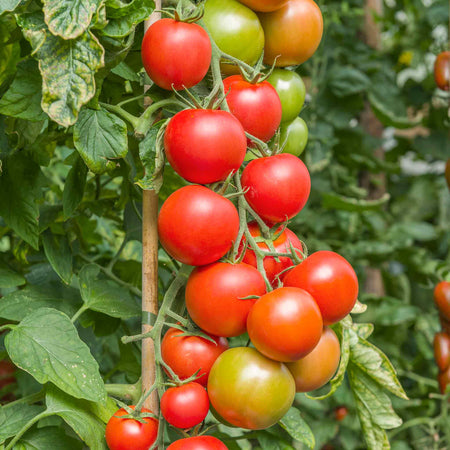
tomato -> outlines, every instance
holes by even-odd
[[[450,337],[446,332],[435,333],[434,342],[434,356],[440,372],[444,372],[450,365]]]
[[[302,79],[295,71],[276,68],[266,80],[274,87],[278,94],[281,102],[282,110],[281,122],[292,122],[299,114],[305,101],[306,91],[304,83]]]
[[[144,36],[141,49],[141,53],[144,67],[150,78],[159,86],[167,90],[189,88],[200,82],[207,73],[211,60],[211,43],[205,29],[194,23],[186,23],[167,18],[156,21],[150,26]]]
[[[450,51],[444,51],[439,54],[436,58],[434,65],[434,76],[436,84],[439,89],[447,91],[450,89]]]
[[[326,384],[334,375],[339,365],[340,357],[340,346],[338,338],[331,328],[325,327],[323,331],[318,344],[307,356],[294,362],[286,364],[286,365],[294,377],[296,384],[296,392],[308,392],[319,388]]]
[[[209,189],[203,186],[189,185],[178,189],[169,196],[161,208],[158,219],[158,229],[160,242],[169,255],[183,263],[196,266],[212,263],[225,255],[230,249],[239,231],[239,215],[232,202]]]
[[[450,321],[450,281],[442,281],[435,286],[434,293],[434,300],[440,314],[448,321]]]
[[[260,297],[249,313],[247,321],[247,329],[251,341],[258,351],[269,358],[283,362],[295,361],[305,356],[315,348],[321,338],[323,323],[319,308],[311,295],[303,289],[283,287],[274,290]]]
[[[207,0],[205,3],[203,20],[206,27],[217,45],[223,52],[239,59],[248,64],[253,65],[257,62],[262,53],[264,46],[264,32],[257,16],[254,12],[236,0]],[[225,73],[237,73],[237,67],[228,64],[223,66]]]
[[[214,335],[227,337],[240,335],[246,331],[246,322],[249,312],[256,300],[252,299],[243,300],[243,298],[253,295],[260,296],[266,293],[266,286],[263,278],[256,268],[244,263],[234,264],[217,262],[210,265],[197,268],[190,274],[186,287],[186,305],[189,315],[196,324],[205,331]]]
[[[287,3],[287,0],[238,0],[247,6],[254,11],[265,12],[275,11],[283,6]]]
[[[344,318],[352,310],[358,295],[358,280],[355,271],[345,258],[334,252],[330,251],[318,251],[309,256],[287,274],[283,280],[284,286],[290,286],[304,289],[311,294],[319,306],[325,325],[330,325]]]
[[[259,216],[266,221],[272,223],[282,222],[295,216],[305,205],[308,199],[311,187],[310,175],[304,163],[296,157],[290,154],[281,154],[252,160],[243,171],[241,180],[243,189],[249,189],[245,194],[246,200]]]
[[[198,336],[182,336],[182,331],[175,328],[170,328],[164,335],[161,345],[161,351],[164,362],[169,365],[178,377],[183,380],[190,377],[199,370],[199,377],[195,381],[206,387],[211,368],[216,359],[228,348],[228,341],[223,337],[210,336],[215,342],[203,338]]]
[[[286,228],[280,233],[281,227],[274,232],[276,238],[272,243],[276,252],[281,253],[290,253],[291,251],[290,246],[299,250],[297,254],[301,256],[303,249],[302,243],[292,231]],[[272,285],[278,285],[278,280],[277,275],[281,272],[294,264],[291,258],[287,257],[281,257],[267,256],[263,258],[263,263],[267,278]],[[257,242],[262,239],[261,237],[261,231],[256,221],[248,223],[248,228],[252,236],[256,238],[258,247],[264,251],[269,252],[270,250],[266,242]],[[251,248],[247,248],[242,261],[255,267],[257,267],[257,261],[255,253]],[[245,242],[245,237],[242,241]]]
[[[303,63],[311,57],[319,46],[322,37],[323,29],[323,21],[321,12],[316,3],[312,0],[289,0],[285,6],[273,12],[267,13],[259,13],[259,18],[265,33],[264,63],[272,65],[277,57],[275,65],[278,67],[283,67],[297,65]]]
[[[178,440],[171,444],[167,448],[167,450],[227,450],[227,447],[218,439],[212,436],[197,436]]]
[[[343,406],[336,407],[334,413],[336,421],[340,421],[339,422],[343,420],[347,417],[348,413],[348,411],[347,407]]]
[[[305,148],[308,140],[308,130],[307,126],[305,122],[302,118],[298,117],[289,123],[282,123],[280,127],[280,144],[283,153],[288,153],[292,154],[296,156],[300,156]]]
[[[438,374],[438,380],[440,391],[443,395],[445,392],[447,387],[450,383],[450,366],[447,370]]]
[[[122,407],[111,417],[106,426],[105,437],[109,450],[147,450],[156,440],[158,432],[158,420],[150,417],[144,418],[144,424],[135,419],[119,417],[130,414]],[[145,408],[141,408],[143,413],[150,413],[151,411]],[[129,408],[135,409],[134,405]]]
[[[196,382],[191,382],[175,387],[171,387],[165,391],[161,398],[160,405],[161,412],[166,421],[170,424],[178,428],[190,428],[202,422],[208,413],[209,409],[209,398],[204,387]]]
[[[212,367],[208,383],[208,392],[212,406],[220,416],[232,425],[248,429],[262,429],[272,426],[280,420],[291,406],[295,395],[295,384],[292,376],[284,364],[267,358],[254,349],[247,347],[238,347],[227,350],[219,357]]]
[[[247,147],[247,141],[244,130],[240,122],[231,114],[225,111],[216,110],[189,109],[180,112],[173,116],[168,125],[164,137],[165,153],[170,164],[178,174],[190,182],[202,184],[212,183],[226,179],[230,173],[238,170],[244,159]]]

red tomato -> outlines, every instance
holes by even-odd
[[[249,204],[261,218],[270,223],[277,223],[285,221],[295,216],[305,205],[310,194],[311,182],[309,173],[303,162],[292,154],[279,154],[250,161],[242,173],[242,187],[249,190],[244,195]]]
[[[227,94],[226,101],[232,114],[240,121],[246,132],[247,132],[261,140],[267,142],[275,133],[280,124],[282,112],[280,99],[276,90],[269,82],[265,81],[253,84],[247,81],[240,75],[234,75],[227,78],[223,81],[225,93]]]
[[[188,378],[198,371],[199,378],[195,381],[206,387],[211,368],[215,361],[228,347],[227,339],[221,337],[209,336],[214,339],[215,343],[201,337],[195,336],[181,336],[182,332],[175,328],[170,328],[166,333],[162,341],[161,348],[162,357],[165,363],[169,365],[179,378],[183,380]]]
[[[180,112],[173,116],[168,125],[164,137],[165,153],[170,164],[180,176],[193,183],[205,184],[224,180],[232,172],[238,170],[245,157],[247,142],[244,130],[240,122],[231,114],[225,111],[216,110],[189,109]]]
[[[436,84],[440,89],[447,91],[450,89],[450,51],[445,51],[440,53],[437,57],[435,61],[434,68],[434,76]]]
[[[205,331],[214,335],[227,337],[240,335],[246,331],[246,321],[250,310],[257,299],[242,300],[244,298],[253,295],[260,296],[266,293],[266,286],[263,278],[256,268],[244,263],[237,264],[223,263],[218,262],[210,265],[197,268],[191,273],[186,286],[186,305],[189,315],[196,324]]]
[[[347,415],[348,415],[348,411],[347,407],[343,406],[339,406],[341,407],[337,407],[334,412],[336,421],[340,421],[344,420]]]
[[[438,374],[438,380],[440,391],[443,395],[445,392],[447,387],[450,383],[450,366],[447,370]]]
[[[227,450],[227,447],[218,439],[214,437],[210,436],[197,436],[178,440],[167,447],[167,450]]]
[[[204,387],[196,382],[191,382],[177,387],[171,387],[165,391],[161,398],[160,405],[162,415],[168,423],[178,428],[190,428],[202,422],[208,413],[209,409],[209,398]]]
[[[310,58],[319,46],[322,37],[323,29],[323,21],[321,12],[316,3],[312,0],[289,0],[285,6],[273,12],[258,14],[265,36],[264,59],[264,63],[272,65],[277,57],[275,65],[279,67],[291,66],[301,64]]]
[[[158,219],[158,229],[160,242],[169,255],[183,263],[195,266],[209,264],[223,257],[230,249],[239,232],[239,215],[232,202],[209,189],[203,186],[189,185],[178,189],[169,196],[161,208]]]
[[[167,18],[158,21],[151,25],[145,34],[141,49],[142,60],[146,71],[152,80],[159,86],[167,90],[189,88],[200,82],[207,73],[211,60],[211,45],[208,35],[204,29],[195,23],[186,23]]]
[[[321,338],[323,323],[319,308],[311,295],[303,289],[283,287],[274,290],[260,297],[251,310],[247,320],[247,327],[249,336],[256,349],[269,358],[282,362],[295,361],[305,356],[315,348]]]
[[[317,345],[308,355],[294,362],[286,364],[295,379],[296,385],[296,392],[308,392],[319,388],[326,384],[334,375],[339,365],[340,357],[340,346],[338,338],[331,328],[325,327]]]
[[[267,12],[274,11],[280,8],[286,4],[288,0],[238,0],[242,3],[247,6],[254,11],[263,12]]]
[[[277,275],[281,272],[294,264],[292,260],[288,257],[282,257],[266,256],[263,260],[264,269],[265,269],[267,277],[270,283],[275,286],[278,282]],[[290,253],[290,245],[299,250],[297,253],[300,257],[303,250],[303,244],[294,233],[286,227],[283,232],[272,242],[276,252],[281,253]],[[247,248],[243,258],[243,262],[251,265],[257,268],[257,263],[256,256],[253,250]],[[261,232],[256,221],[248,223],[248,227],[251,235],[257,239],[261,238]],[[257,242],[259,248],[265,251],[269,252],[270,250],[268,246],[265,242]],[[281,227],[275,232],[276,236],[281,231]],[[281,280],[284,276],[284,273],[281,277]],[[242,241],[245,242],[245,237]]]
[[[434,300],[437,307],[441,315],[448,321],[450,321],[450,282],[446,281],[442,281],[435,286],[434,293]]]
[[[450,365],[450,337],[446,332],[435,333],[434,342],[434,356],[440,372],[444,372]]]
[[[283,282],[285,286],[290,286],[304,289],[311,294],[319,306],[325,325],[330,325],[344,318],[352,309],[357,300],[358,292],[358,280],[355,271],[345,258],[336,253],[329,251],[319,251],[309,256],[287,274],[284,278]]]
[[[158,432],[158,420],[150,417],[143,419],[145,423],[142,423],[137,420],[128,418],[119,418],[122,416],[130,414],[123,408],[117,411],[110,419],[106,425],[105,436],[109,450],[148,450],[156,440]],[[151,411],[145,408],[141,408],[143,413],[150,413]],[[134,405],[129,408],[135,409]]]

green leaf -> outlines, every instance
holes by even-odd
[[[39,166],[33,160],[22,153],[15,153],[3,161],[0,179],[0,214],[7,226],[11,228],[24,240],[37,250],[38,248],[39,226],[38,222],[39,214],[38,201],[41,197],[41,191],[44,179]]]
[[[87,445],[90,450],[108,450],[104,438],[105,426],[90,410],[90,406],[89,402],[82,401],[74,399],[52,386],[47,387],[46,399],[47,411],[56,414],[62,418]]]
[[[42,412],[43,408],[35,405],[21,404],[16,404],[14,405],[0,408],[0,443],[3,443],[7,439],[16,435],[25,424],[38,414]]]
[[[5,346],[10,357],[14,364],[29,373],[41,384],[51,382],[67,393],[77,398],[83,398],[88,400],[104,402],[106,398],[106,391],[101,377],[100,377],[98,364],[91,354],[87,345],[80,339],[74,326],[64,313],[50,308],[41,308],[26,316],[14,329],[7,334],[5,341]]]
[[[314,436],[310,428],[304,420],[301,415],[300,411],[292,406],[285,415],[279,422],[279,425],[289,433],[295,440],[303,443],[309,447],[309,448],[313,449],[315,445],[315,441]]]
[[[110,159],[116,159],[125,157],[128,151],[127,128],[126,124],[119,118],[110,112],[103,110],[96,110],[85,108],[81,112],[78,120],[74,128],[74,143],[76,148],[85,162],[89,169],[96,173],[102,173],[109,167],[114,167],[113,163],[109,162]]]
[[[398,239],[407,237],[421,242],[432,241],[438,239],[438,235],[436,227],[429,223],[425,222],[404,222],[393,224],[389,231],[388,239],[400,240]]]
[[[38,65],[34,60],[29,59],[22,62],[18,65],[15,79],[7,91],[0,100],[0,114],[37,122],[47,118],[41,107],[41,101],[42,97],[41,90],[42,80],[39,74]]]
[[[334,95],[340,98],[366,91],[370,85],[370,81],[369,77],[359,70],[348,66],[339,67],[339,66],[330,71],[329,86]]]
[[[15,272],[9,268],[5,265],[0,265],[0,288],[10,288],[22,285],[26,283],[25,278],[21,275]],[[0,305],[2,304],[2,300],[0,300]]]
[[[15,10],[22,2],[23,4],[25,0],[3,0],[0,4],[0,15],[6,12],[11,12]]]
[[[371,299],[372,307],[365,313],[364,320],[373,322],[377,325],[390,326],[414,322],[420,313],[420,309],[415,306],[407,304],[398,299],[387,296],[381,297],[372,297]]]
[[[335,193],[328,192],[323,194],[322,207],[330,209],[336,209],[349,211],[356,212],[361,212],[373,210],[377,210],[388,202],[390,198],[390,194],[386,193],[378,199],[374,200],[364,200],[346,197]]]
[[[129,66],[123,61],[116,66],[111,70],[111,72],[120,77],[126,80],[134,82],[139,82],[140,78],[138,74]]]
[[[68,240],[66,235],[53,235],[50,230],[46,230],[42,236],[43,245],[46,256],[52,267],[59,276],[66,284],[70,284],[72,276],[72,255]]]
[[[33,429],[27,432],[18,442],[14,447],[14,450],[46,450],[50,449],[67,450],[81,450],[83,446],[81,442],[71,437],[66,435],[63,429],[53,426],[48,427]]]
[[[48,25],[49,30],[55,35],[61,36],[65,39],[75,39],[87,30],[91,22],[93,16],[97,11],[101,2],[100,0],[43,0],[44,8],[45,20]]]
[[[64,185],[63,198],[63,209],[65,218],[69,218],[76,209],[83,198],[88,170],[82,159],[78,156],[68,174]]]
[[[289,443],[284,440],[279,436],[265,431],[258,432],[258,441],[261,446],[262,450],[295,450]]]
[[[79,276],[80,292],[86,307],[92,310],[106,314],[112,317],[124,319],[141,316],[141,309],[130,294],[128,290],[114,282],[109,280],[95,280],[98,273],[99,267],[94,264],[90,264],[83,267],[80,272]]]

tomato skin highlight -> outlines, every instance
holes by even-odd
[[[308,130],[307,126],[305,122],[302,118],[298,117],[291,122],[287,123],[282,123],[280,127],[280,144],[283,148],[282,152],[292,154],[297,157],[302,154],[306,146],[308,139]]]
[[[245,263],[233,264],[217,262],[212,264],[194,269],[187,282],[185,298],[188,312],[193,321],[201,328],[210,334],[227,337],[237,336],[246,332],[246,323],[249,312],[257,299],[242,300],[242,298],[252,295],[260,296],[266,293],[266,286],[263,278],[256,268]]]
[[[434,300],[439,312],[444,318],[445,320],[450,321],[450,282],[446,281],[441,281],[435,286],[434,293]]]
[[[158,432],[158,420],[150,417],[142,419],[146,422],[142,423],[134,419],[115,417],[129,414],[125,409],[121,408],[111,417],[107,424],[105,432],[105,437],[109,450],[147,450],[156,440]],[[150,413],[151,411],[142,407],[142,412]],[[134,405],[129,407],[135,409]]]
[[[200,184],[208,184],[226,179],[229,174],[239,169],[245,157],[247,146],[247,139],[241,123],[231,114],[226,111],[216,110],[188,109],[180,112],[173,116],[168,125],[164,137],[164,143],[165,151],[168,161],[177,173],[188,181]]]
[[[166,421],[175,427],[184,429],[194,427],[203,421],[208,413],[209,409],[209,398],[203,386],[196,382],[191,382],[186,384],[170,388],[165,391],[161,398],[160,405],[161,412]]]
[[[282,67],[299,65],[309,59],[317,49],[320,43],[323,32],[323,20],[321,12],[317,4],[312,0],[289,0],[285,6],[273,12],[267,13],[259,13],[258,16],[264,30],[265,39],[264,54],[264,64],[272,65],[276,59],[275,67]]]
[[[296,385],[296,392],[309,392],[324,386],[334,375],[339,365],[340,357],[340,346],[338,338],[331,328],[325,327],[320,338],[319,342],[315,348],[305,357],[291,363],[285,364],[293,375]]]
[[[294,217],[306,205],[311,189],[311,180],[308,170],[302,161],[293,155],[289,154],[279,154],[250,161],[243,171],[241,180],[243,189],[248,189],[245,195],[246,200],[259,216],[264,220],[270,223],[279,223]]]
[[[288,0],[238,0],[242,3],[254,11],[263,12],[269,12],[274,11],[280,8],[286,4]]]
[[[450,51],[444,51],[439,54],[436,58],[434,65],[434,76],[437,87],[442,90],[448,91],[450,88]]]
[[[158,229],[160,242],[169,255],[183,263],[195,266],[205,265],[216,261],[225,255],[231,248],[239,230],[239,215],[232,202],[209,189],[203,186],[189,185],[181,188],[172,193],[162,206],[158,218]]]
[[[295,395],[295,383],[292,376],[284,364],[267,358],[254,349],[247,347],[238,347],[227,350],[220,356],[212,367],[208,383],[208,389],[211,405],[221,417],[234,426],[249,429],[262,429],[270,427],[279,421],[291,406]]]
[[[212,436],[197,436],[178,440],[168,446],[166,450],[227,450],[226,445],[218,439]]]
[[[318,251],[309,256],[287,274],[283,281],[284,285],[296,287],[304,289],[311,294],[319,306],[325,325],[330,325],[344,318],[352,310],[358,295],[358,280],[355,271],[347,260],[337,253],[329,251]]]
[[[150,78],[159,86],[167,90],[172,90],[172,87],[177,90],[191,87],[199,83],[207,73],[211,60],[211,43],[205,29],[194,23],[186,23],[167,18],[154,22],[145,33],[141,50],[144,67]]]
[[[440,372],[444,372],[450,365],[450,337],[446,332],[441,332],[435,334],[433,346],[434,348],[434,352],[435,360]]]
[[[161,351],[164,362],[169,365],[181,380],[187,379],[199,370],[199,378],[195,381],[205,387],[206,387],[211,368],[215,361],[224,351],[228,349],[228,342],[226,338],[222,337],[210,336],[214,339],[215,343],[198,336],[181,336],[182,332],[175,328],[170,328],[164,335],[161,345]]]

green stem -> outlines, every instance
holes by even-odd
[[[0,332],[1,332],[8,329],[14,329],[15,327],[15,325],[11,324],[6,324],[2,326],[0,326]]]
[[[44,399],[45,395],[45,394],[44,390],[42,390],[38,392],[21,398],[12,402],[2,405],[2,409],[9,408],[9,407],[24,403],[31,404],[36,403]]]
[[[113,267],[119,258],[123,250],[128,242],[128,238],[126,234],[120,246],[120,247],[116,253],[111,260],[106,268],[108,270],[112,270]]]
[[[120,117],[125,120],[135,129],[138,123],[139,119],[135,116],[129,113],[118,105],[112,105],[105,103],[100,102],[101,106],[109,111],[114,113]]]
[[[131,401],[134,406],[137,403],[140,397],[141,393],[141,384],[140,380],[135,384],[105,384],[106,391],[110,396],[117,397],[121,399]]]
[[[399,371],[398,369],[398,375],[401,376],[406,377],[424,385],[427,385],[435,389],[439,388],[438,387],[438,383],[435,380],[421,376],[412,372],[406,371],[400,369]]]
[[[392,440],[393,437],[409,428],[424,424],[434,426],[435,419],[434,418],[424,417],[419,417],[406,422],[401,426],[390,433],[389,434],[389,440]]]
[[[83,304],[74,315],[71,319],[71,322],[74,323],[83,313],[89,309],[86,305]]]

